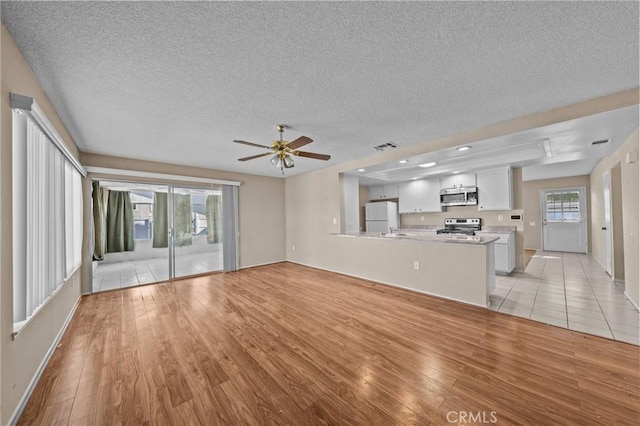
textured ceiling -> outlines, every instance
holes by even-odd
[[[307,135],[315,141],[304,149],[332,155],[329,163],[299,157],[288,175],[376,154],[372,147],[390,141],[407,146],[493,123],[558,107],[638,86],[638,4],[634,2],[490,3],[468,2],[348,2],[267,2],[261,3],[151,2],[2,2],[2,19],[82,151],[275,176],[280,174],[265,158],[241,164],[237,158],[261,153],[259,149],[230,143],[233,138],[265,143],[277,137],[275,125],[282,122],[291,126],[284,139]]]

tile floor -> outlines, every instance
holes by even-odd
[[[140,260],[105,263],[99,262],[93,273],[93,293],[97,292],[152,283],[169,279],[167,258],[152,258]],[[190,254],[176,257],[176,273],[177,277],[222,270],[223,266],[222,251],[210,252]]]
[[[497,276],[495,290],[490,296],[490,309],[503,313],[519,316],[552,325],[634,344],[640,346],[640,315],[623,293],[624,289],[613,283],[601,266],[592,256],[583,254],[547,252],[537,251],[527,266],[524,273],[513,273],[508,276]]]

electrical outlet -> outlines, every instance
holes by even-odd
[[[333,224],[336,225],[337,223],[337,218],[333,218]]]
[[[415,270],[419,270],[420,269],[420,265],[419,261],[414,261],[413,264]]]
[[[294,243],[291,247],[292,251],[295,251],[296,247]]]
[[[425,221],[425,217],[423,216],[421,216],[420,219],[423,223]]]
[[[537,225],[536,224],[534,221],[530,221],[529,224],[529,226],[533,227]]]
[[[498,221],[502,221],[504,220],[504,216],[502,215],[498,215]]]

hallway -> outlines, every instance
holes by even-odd
[[[522,317],[552,325],[638,345],[640,344],[639,313],[624,295],[624,288],[613,283],[601,266],[591,255],[581,254],[537,251],[528,264],[524,273],[514,273],[509,276],[497,276],[495,291],[490,295],[491,302],[490,309],[503,313]]]

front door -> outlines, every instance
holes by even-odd
[[[584,187],[568,188],[541,191],[541,206],[543,230],[543,249],[547,251],[556,251],[586,253],[587,249],[586,191]]]

